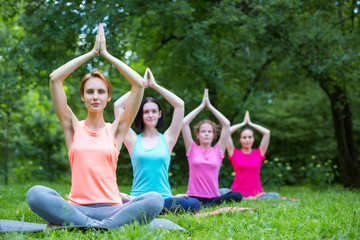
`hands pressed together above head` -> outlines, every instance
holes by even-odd
[[[103,23],[100,23],[99,26],[99,28],[95,41],[92,51],[92,52],[96,53],[96,55],[100,53],[102,55],[106,54],[107,53],[106,44],[106,40],[105,36]]]
[[[144,79],[145,83],[144,87],[146,88],[149,87],[153,88],[158,85],[157,84],[153,75],[150,69],[151,68],[147,68],[144,75]]]

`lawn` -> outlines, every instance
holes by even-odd
[[[318,188],[314,186],[288,186],[276,189],[268,189],[268,191],[277,191],[283,196],[299,199],[299,202],[269,200],[265,201],[243,201],[239,204],[224,204],[215,208],[205,209],[200,212],[213,210],[222,207],[231,206],[256,208],[260,211],[231,212],[207,217],[196,217],[189,213],[180,215],[168,214],[162,217],[170,220],[189,230],[189,234],[161,229],[149,231],[147,227],[136,224],[123,227],[117,230],[101,231],[92,228],[85,232],[77,230],[46,230],[40,233],[17,233],[1,234],[0,238],[9,239],[360,239],[360,190],[347,190],[337,185],[324,188]],[[36,183],[22,185],[0,186],[0,219],[22,220],[30,222],[46,223],[30,210],[26,201],[26,191]],[[65,198],[69,190],[69,185],[49,183],[43,184],[56,190]],[[173,188],[174,193],[184,193],[185,187]],[[121,186],[120,191],[129,192],[130,186]]]

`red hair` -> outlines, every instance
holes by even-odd
[[[97,69],[93,69],[92,71],[84,76],[81,81],[80,87],[80,91],[81,97],[84,97],[84,86],[87,80],[91,79],[92,78],[96,77],[100,79],[105,82],[106,86],[107,85],[109,97],[113,96],[112,95],[112,85],[111,83],[105,75],[101,71]]]

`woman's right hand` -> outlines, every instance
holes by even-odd
[[[149,81],[148,77],[149,73],[149,68],[147,68],[144,75],[143,80],[144,78],[144,88],[148,88],[149,86]]]
[[[150,69],[151,68],[147,68],[147,69],[149,76],[148,83],[149,87],[154,88],[156,88],[157,84],[153,75]]]
[[[100,36],[99,41],[99,52],[102,56],[103,55],[107,53],[106,44],[106,40],[104,30],[103,23],[100,23],[99,26],[99,32]]]
[[[205,106],[209,106],[207,105],[211,102],[209,102],[208,93],[208,89],[205,89],[204,92],[203,99],[201,105]]]
[[[244,118],[244,121],[243,122],[245,125],[250,123],[251,122],[250,119],[249,115],[249,111],[246,111]]]
[[[172,197],[181,198],[188,197],[188,195],[186,194],[177,194],[174,196]]]
[[[100,49],[101,35],[101,24],[99,24],[99,28],[95,41],[93,48],[91,51],[96,55],[100,53]]]

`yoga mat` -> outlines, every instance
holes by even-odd
[[[21,232],[38,232],[42,231],[48,228],[46,228],[47,224],[34,223],[30,222],[25,222],[21,221],[11,220],[0,219],[0,233]],[[171,221],[167,219],[154,219],[149,225],[149,230],[160,229],[172,230],[176,230],[185,232],[189,232],[187,230]],[[92,227],[88,227],[79,225],[75,225],[71,226],[57,226],[49,228],[47,229],[55,229],[53,230],[62,229],[83,229],[90,228]]]
[[[223,207],[225,208],[220,208],[210,212],[198,213],[194,215],[197,217],[204,217],[212,215],[216,215],[221,213],[225,213],[239,211],[244,211],[249,210],[258,211],[258,209],[253,208],[249,208],[231,207]]]
[[[172,230],[176,230],[185,232],[189,232],[187,230],[171,221],[167,219],[161,218],[155,218],[149,225],[149,230],[160,229]]]

